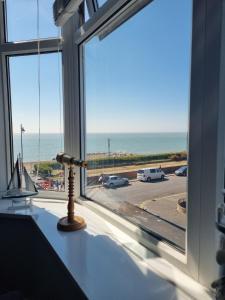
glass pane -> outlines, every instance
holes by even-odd
[[[61,83],[61,53],[55,53],[53,54],[44,54],[40,56],[40,105],[41,109],[40,114],[40,152],[39,149],[39,102],[38,63],[38,59],[37,55],[11,57],[9,60],[10,70],[11,101],[12,105],[13,140],[14,150],[14,160],[16,161],[19,156],[23,156],[24,165],[39,191],[39,195],[46,196],[46,192],[51,191],[47,196],[56,197],[64,197],[64,170],[54,159],[57,153],[63,150],[63,131]],[[21,131],[21,123],[25,131]],[[22,135],[22,148],[21,145],[21,133]]]
[[[84,18],[85,22],[89,20],[90,18],[87,6],[87,1],[85,1],[84,4]]]
[[[107,0],[98,0],[98,3],[99,7],[103,5],[103,4],[107,2]]]
[[[37,0],[6,0],[7,28],[8,41],[19,41],[23,40],[37,39]],[[40,38],[45,38],[54,37],[58,36],[58,28],[54,25],[53,14],[53,7],[54,0],[39,0],[39,4],[40,24],[39,32]]]
[[[180,169],[181,166],[187,166],[189,105],[189,84],[191,45],[192,2],[188,0],[184,1],[176,0],[168,1],[158,0],[153,2],[105,38],[101,39],[96,35],[85,44],[85,68],[86,122],[86,157],[88,161],[88,167],[84,195],[130,220],[146,230],[153,233],[184,252],[185,246],[187,186],[187,167]],[[117,180],[113,179],[112,175],[120,176]]]

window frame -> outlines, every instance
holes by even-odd
[[[210,287],[212,281],[216,279],[219,273],[219,268],[216,263],[215,258],[220,236],[214,227],[217,205],[223,202],[223,195],[219,192],[223,187],[224,146],[221,140],[225,138],[221,129],[225,122],[224,117],[217,108],[221,107],[225,111],[221,99],[225,96],[225,92],[220,83],[221,77],[225,75],[221,68],[221,63],[225,59],[221,52],[220,46],[225,44],[222,34],[225,30],[225,11],[224,6],[219,0],[213,3],[209,0],[193,0],[192,38],[191,55],[190,96],[189,137],[189,160],[188,207],[188,219],[186,239],[186,255],[181,255],[175,250],[166,245],[159,245],[152,237],[148,236],[145,244],[149,247],[195,279],[206,286]],[[79,84],[80,94],[77,100],[80,104],[80,127],[85,129],[85,109],[83,73],[84,58],[82,49],[85,42],[106,26],[110,26],[110,21],[114,22],[119,18],[119,25],[151,1],[118,1],[110,0],[98,10],[95,16],[75,31],[75,47],[79,56],[79,65],[80,79]],[[207,111],[205,107],[212,105],[210,97],[211,93],[216,88],[215,101],[218,105],[215,112],[219,117],[218,123],[209,116],[206,119]],[[217,180],[209,182],[204,168],[207,164],[207,154],[215,158],[209,163],[213,172],[208,177],[212,180],[215,175]],[[85,150],[85,140],[80,140],[80,156],[84,156]],[[82,196],[85,181],[81,176],[80,195]],[[216,44],[211,44],[209,38],[213,32]],[[209,146],[209,137],[214,139],[214,148]],[[208,182],[208,193],[204,193],[204,184]],[[213,123],[211,132],[207,132],[211,121]],[[195,145],[201,140],[200,146],[196,149]],[[219,170],[212,168],[215,163]],[[81,130],[80,137],[86,132]],[[214,79],[210,74],[216,74]],[[210,200],[210,210],[207,206]],[[208,233],[204,233],[207,227]],[[210,66],[207,70],[206,65]],[[219,160],[223,162],[218,164]],[[214,200],[211,199],[214,194]]]
[[[85,84],[83,79],[84,77],[84,61],[83,48],[86,42],[87,42],[96,34],[108,27],[115,29],[134,15],[148,4],[151,4],[152,0],[130,1],[128,5],[124,7],[127,2],[126,0],[115,1],[113,0],[108,0],[99,10],[94,19],[90,19],[82,26],[75,31],[75,43],[79,50],[80,82],[81,95],[79,99],[82,108],[80,116],[81,122],[85,123],[86,118],[85,111],[85,98],[84,96],[85,92],[84,88]],[[162,241],[154,235],[145,231],[136,225],[136,226],[140,231],[136,238],[143,241],[141,242],[159,255],[164,257],[177,266],[184,272],[189,273],[187,269],[187,255],[181,253],[171,246]],[[85,181],[85,171],[83,171],[81,175],[80,192],[78,196],[81,196],[83,200],[91,200],[84,197]],[[81,144],[80,155],[85,155],[85,138],[82,139]],[[114,21],[118,15],[119,19],[118,26],[114,27]],[[85,136],[86,133],[84,129],[81,134],[81,136]],[[196,280],[197,278],[195,272],[193,276]],[[104,11],[107,6],[108,12]],[[110,25],[111,21],[113,22],[113,26]],[[85,124],[83,124],[83,128],[85,128]],[[97,22],[98,27],[95,26]],[[106,17],[108,18],[106,23]]]
[[[10,80],[9,61],[9,57],[15,56],[30,55],[36,55],[40,54],[55,53],[62,52],[62,44],[60,38],[50,38],[38,40],[33,39],[25,41],[7,42],[6,39],[7,25],[5,3],[4,1],[0,1],[0,105],[4,108],[2,111],[3,115],[0,119],[0,135],[3,139],[5,143],[1,150],[1,157],[4,162],[0,172],[1,177],[0,182],[0,196],[6,189],[12,173],[14,164],[13,143],[12,120],[11,101]]]

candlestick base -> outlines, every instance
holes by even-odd
[[[59,220],[57,224],[57,229],[61,231],[76,231],[81,229],[85,227],[86,227],[86,225],[85,221],[82,217],[78,216],[74,216],[74,218],[73,222],[68,222],[68,217],[64,217]]]

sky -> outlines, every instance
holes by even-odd
[[[33,133],[38,132],[39,126],[39,113],[38,72],[37,68],[38,62],[38,57],[35,55],[28,55],[30,56],[12,57],[9,62],[10,70],[11,101],[12,103],[12,116],[14,133],[20,132],[20,124],[22,123],[27,133]],[[61,54],[59,53],[49,54],[40,55],[40,105],[41,109],[40,118],[41,133],[62,133],[63,122],[62,118],[63,114],[62,107],[62,89]]]
[[[33,133],[38,132],[38,105],[39,101],[38,92],[38,59],[37,55],[31,55],[27,56],[20,56],[9,58],[12,113],[13,129],[16,134],[20,131],[20,124],[22,123],[27,133]],[[60,101],[62,100],[62,62],[60,53],[46,54],[40,56],[40,66],[41,74],[40,78],[41,92],[41,133],[47,133],[52,132],[57,133],[61,133],[63,124],[63,120],[61,119],[62,113]],[[12,0],[7,0],[7,17],[8,41],[21,41],[35,39],[37,38],[37,0],[22,0],[18,1]],[[60,36],[59,28],[54,25],[52,11],[52,7],[54,0],[39,0],[40,6],[40,27],[39,32],[40,38],[47,38]]]
[[[85,83],[87,132],[180,132],[187,131],[188,123],[190,74],[191,28],[192,0],[155,0],[141,11],[101,41],[97,35],[85,44]],[[10,75],[14,132],[19,132],[19,123],[23,123],[27,132],[38,132],[38,109],[37,56],[24,56],[10,58]],[[60,132],[60,98],[61,58],[57,52],[56,54],[41,55],[41,132]],[[36,38],[37,34],[36,23],[36,0],[21,0],[19,7],[16,0],[7,0],[9,40],[14,41]],[[51,9],[52,1],[40,0],[40,36],[44,38],[58,35],[58,29],[53,24]]]

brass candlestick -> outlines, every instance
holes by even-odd
[[[58,230],[65,231],[75,231],[84,228],[86,225],[85,221],[82,217],[78,216],[75,216],[74,211],[74,166],[76,165],[80,167],[86,167],[86,162],[82,161],[78,161],[68,155],[62,153],[57,155],[57,161],[61,163],[64,163],[69,165],[68,187],[68,207],[67,205],[68,212],[66,217],[61,218],[58,222],[57,226]]]

